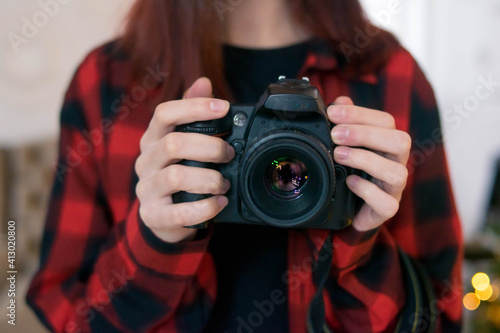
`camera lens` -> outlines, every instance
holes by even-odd
[[[300,196],[308,179],[307,167],[299,160],[289,157],[280,157],[282,158],[275,159],[270,163],[266,170],[265,177],[265,185],[269,192],[279,198],[290,199],[296,198]]]
[[[256,141],[242,158],[240,164],[238,183],[242,202],[249,213],[267,224],[280,227],[319,226],[328,213],[328,208],[331,203],[335,186],[335,174],[333,160],[331,154],[322,143],[313,136],[295,131],[276,131]]]

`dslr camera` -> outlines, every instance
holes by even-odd
[[[236,153],[235,157],[229,164],[212,164],[186,160],[179,162],[184,165],[217,169],[232,183],[231,188],[226,194],[229,200],[228,205],[215,217],[213,222],[223,222],[262,225],[290,228],[314,228],[336,230],[349,226],[362,201],[349,190],[345,182],[347,175],[355,173],[361,175],[360,171],[334,163],[332,154],[335,147],[330,134],[333,125],[328,120],[324,103],[317,88],[311,85],[306,77],[301,80],[281,78],[275,83],[269,85],[257,105],[232,104],[226,117],[217,120],[197,122],[177,127],[177,131],[219,136],[231,144]],[[178,192],[173,195],[173,203],[196,201],[209,196],[205,195]],[[208,221],[193,227],[202,228],[207,226]]]

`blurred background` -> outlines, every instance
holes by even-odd
[[[497,297],[500,284],[500,183],[499,173],[500,143],[500,43],[500,1],[494,0],[361,0],[368,16],[379,25],[393,32],[413,54],[424,70],[434,87],[439,103],[452,182],[467,244],[467,259],[464,271],[464,306],[467,332],[500,332],[500,302]],[[8,300],[5,276],[0,281],[1,332],[45,332],[22,301],[30,278],[36,268],[46,205],[52,179],[58,133],[58,115],[64,92],[77,65],[90,50],[120,33],[123,19],[133,0],[0,0],[0,263],[2,275],[7,273],[7,221],[16,220],[17,240],[16,267],[19,273],[17,277],[17,300],[16,327],[8,325],[5,313]]]

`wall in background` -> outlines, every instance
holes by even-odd
[[[132,1],[127,0],[2,0],[0,6],[0,145],[7,146],[18,145],[48,138],[56,138],[58,130],[58,115],[64,92],[78,64],[91,49],[108,40],[118,33],[120,24]]]
[[[492,182],[492,174],[496,159],[500,157],[500,61],[500,45],[498,41],[500,29],[500,2],[491,0],[362,0],[368,14],[372,19],[396,34],[400,40],[412,53],[423,68],[435,90],[440,108],[447,152],[457,204],[462,220],[466,237],[470,238],[482,225]]]
[[[500,124],[500,86],[489,85],[492,90],[487,98],[483,94],[481,99],[475,97],[477,87],[483,85],[483,81],[500,81],[498,32],[500,28],[500,2],[492,0],[362,0],[370,17],[397,34],[401,41],[415,56],[427,74],[436,91],[441,110],[454,188],[466,236],[472,235],[480,226],[491,181],[490,177],[495,156],[500,155],[500,136],[497,129]],[[16,146],[57,137],[57,124],[58,114],[64,91],[77,65],[88,51],[118,33],[121,21],[133,0],[5,0],[0,2],[0,134],[0,146]],[[13,33],[25,39],[15,48],[12,43]],[[461,115],[455,108],[461,105],[463,109]],[[46,7],[43,3],[58,4]]]

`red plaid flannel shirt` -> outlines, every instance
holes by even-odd
[[[210,233],[193,241],[171,244],[161,242],[145,227],[138,214],[139,203],[135,194],[136,177],[133,165],[139,154],[139,141],[147,127],[155,107],[150,101],[158,94],[158,83],[166,77],[157,67],[147,67],[142,81],[129,82],[124,75],[129,65],[126,56],[114,54],[111,43],[90,53],[78,69],[67,92],[61,116],[60,152],[43,241],[40,268],[33,280],[26,299],[49,330],[60,332],[114,331],[137,332],[186,332],[188,327],[204,327],[217,294],[216,275],[212,256],[208,249]],[[414,140],[408,167],[410,174],[398,214],[376,231],[361,233],[351,227],[335,233],[331,278],[324,291],[327,322],[335,332],[391,332],[406,301],[397,246],[423,264],[432,279],[437,299],[433,309],[439,314],[438,331],[459,331],[461,323],[461,278],[462,244],[461,231],[450,185],[436,104],[431,87],[410,55],[400,49],[381,72],[348,81],[338,71],[334,55],[310,51],[300,76],[308,76],[313,84],[319,87],[327,105],[340,95],[352,96],[355,104],[387,111],[395,117],[398,128],[409,132]],[[306,331],[306,312],[316,289],[312,277],[312,264],[327,233],[323,230],[290,230],[288,251],[287,294],[290,330],[297,333]]]

